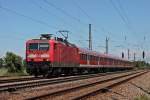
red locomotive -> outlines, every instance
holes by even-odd
[[[28,40],[26,43],[26,56],[27,70],[30,74],[34,74],[35,76],[40,75],[56,75],[67,74],[90,73],[94,73],[102,71],[109,69],[110,70],[118,70],[129,69],[133,68],[133,66],[132,62],[115,57],[106,54],[102,54],[95,52],[87,50],[82,49],[73,44],[70,43],[66,40],[61,39],[63,38],[56,38],[52,39],[50,34],[42,34],[40,38],[41,39],[36,39]]]

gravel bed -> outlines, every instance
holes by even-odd
[[[19,98],[20,100],[28,97],[32,97],[34,95],[39,95],[47,93],[54,91],[57,91],[59,89],[61,90],[62,89],[71,87],[80,85],[89,83],[99,80],[101,80],[107,77],[105,76],[100,76],[102,77],[98,77],[89,79],[80,80],[72,82],[60,83],[62,84],[49,85],[36,88],[20,90],[15,92],[7,92],[0,94],[0,97],[2,97],[2,100],[6,99],[9,100],[15,100]],[[106,76],[109,78],[114,76],[115,74],[111,75]],[[128,73],[123,73],[126,74]]]
[[[90,93],[96,90],[100,90],[98,89],[109,86],[110,84],[114,84],[126,79],[128,79],[128,75],[127,77],[123,77],[123,78],[111,81],[105,82],[105,84],[101,83],[103,84],[98,84],[91,87],[81,88],[83,89],[78,89],[74,91],[70,91],[68,94],[68,92],[63,94],[64,95],[56,96],[57,97],[53,96],[46,99],[49,100],[49,98],[53,99],[54,100],[61,100],[59,99],[63,100],[61,99],[66,100],[73,100],[75,96],[82,96],[84,94]],[[131,75],[134,76],[136,75]]]
[[[134,100],[136,98],[144,95],[148,97],[149,99],[150,100],[150,94],[146,93],[149,91],[150,91],[150,72],[147,73],[143,75],[133,79],[125,83],[113,88],[108,91],[110,92],[96,94],[96,95],[88,97],[87,100]]]

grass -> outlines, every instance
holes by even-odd
[[[150,100],[150,97],[149,99],[146,95],[142,95],[142,96],[137,97],[133,100]]]
[[[28,74],[25,69],[21,72],[17,72],[13,73],[12,72],[8,72],[8,69],[6,68],[0,68],[0,76],[17,76],[28,75]]]
[[[0,68],[0,76],[5,76],[5,75],[8,71],[8,69],[4,68]]]

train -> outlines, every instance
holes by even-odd
[[[71,43],[70,43],[65,39],[57,37],[52,37],[51,34],[42,34],[39,39],[31,39],[26,42],[26,56],[27,72],[32,75],[36,76],[41,75],[45,76],[54,75],[72,75],[79,74],[94,73],[103,72],[108,70],[112,71],[121,70],[126,70],[133,69],[134,65],[132,61],[127,60],[108,54],[99,53],[94,51],[84,49],[77,46]]]

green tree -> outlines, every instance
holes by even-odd
[[[23,67],[23,61],[22,57],[19,56],[11,52],[7,52],[4,59],[5,63],[5,65],[8,69],[9,72],[17,72],[22,71]]]
[[[150,68],[150,64],[145,62],[146,61],[135,61],[134,64],[135,62],[135,67],[140,68]]]
[[[4,62],[2,58],[0,58],[0,68],[3,67]]]

